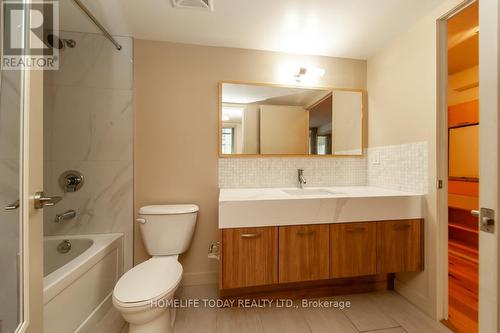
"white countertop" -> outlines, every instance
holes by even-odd
[[[275,226],[356,222],[412,219],[423,218],[422,200],[423,194],[366,186],[337,186],[335,187],[306,187],[302,190],[295,188],[259,188],[237,189],[221,189],[219,196],[219,229],[229,228]]]
[[[219,198],[219,202],[239,201],[272,200],[289,200],[312,199],[341,198],[358,198],[381,197],[398,197],[421,196],[424,194],[410,192],[406,192],[382,188],[370,186],[338,186],[334,187],[304,187],[305,193],[309,190],[325,190],[331,193],[312,194],[294,195],[286,193],[287,190],[299,191],[299,188],[249,188],[227,189],[220,189]]]

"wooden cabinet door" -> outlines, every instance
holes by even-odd
[[[414,220],[388,221],[377,222],[377,254],[378,260],[377,269],[378,273],[412,272],[422,270],[423,266],[422,244],[423,236],[423,231],[422,220],[418,219]]]
[[[291,226],[279,227],[279,282],[282,283],[314,280],[329,279],[329,225],[302,225],[300,226]]]
[[[222,289],[237,288],[273,284],[278,283],[278,227],[260,227],[258,228],[246,228],[224,229],[222,232],[222,277],[221,281]]]
[[[366,223],[344,223],[332,224],[330,227],[330,278],[336,278],[373,275],[377,273],[376,256],[376,236],[377,232],[376,223],[372,222]]]

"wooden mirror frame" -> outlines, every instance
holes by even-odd
[[[331,158],[339,157],[348,158],[363,158],[365,155],[365,150],[367,146],[367,93],[367,89],[351,88],[341,88],[317,86],[310,86],[290,85],[274,83],[268,83],[247,81],[225,80],[218,81],[218,153],[220,158],[266,158],[291,157]],[[330,154],[326,155],[296,154],[222,154],[222,87],[224,83],[229,84],[235,84],[276,87],[289,88],[298,88],[314,90],[344,91],[358,92],[362,92],[361,138],[362,148],[361,146],[362,153],[355,155]]]

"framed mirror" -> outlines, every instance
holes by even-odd
[[[221,157],[270,156],[363,156],[364,128],[363,115],[366,92],[360,89],[342,89],[316,88],[249,83],[220,82],[219,91],[219,153]]]

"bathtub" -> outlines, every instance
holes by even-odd
[[[95,327],[99,323],[112,307],[112,292],[115,284],[123,272],[123,234],[96,234],[94,235],[49,236],[44,239],[44,273],[43,286],[44,308],[44,332],[57,333],[84,332],[93,332]],[[71,249],[65,253],[58,252],[58,246],[66,240],[71,243]]]

